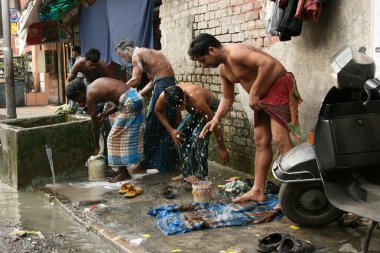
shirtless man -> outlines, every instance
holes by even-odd
[[[107,139],[107,150],[108,164],[113,170],[117,171],[116,176],[109,181],[112,182],[122,181],[131,178],[126,166],[129,164],[137,163],[143,159],[143,134],[145,122],[145,109],[143,99],[134,88],[126,87],[124,83],[115,79],[102,77],[97,79],[89,86],[85,85],[82,78],[76,78],[66,86],[66,94],[67,98],[76,102],[82,107],[87,106],[89,115],[91,116],[94,146],[94,155],[98,155],[99,151],[99,136],[100,132],[99,122],[109,115],[119,110],[119,114],[114,123]],[[96,105],[100,102],[104,103],[111,102],[117,106],[112,107],[98,116]]]
[[[98,78],[103,77],[108,77],[108,71],[106,63],[100,58],[100,54],[99,50],[92,48],[85,54],[85,58],[80,58],[76,61],[67,78],[67,82],[73,81],[77,77],[78,73],[82,73],[86,81],[87,86],[88,85]]]
[[[143,71],[148,75],[150,82],[139,92],[143,96],[153,91],[150,102],[146,120],[146,128],[144,134],[144,148],[145,160],[132,169],[131,173],[145,172],[145,170],[153,168],[162,171],[171,171],[177,169],[178,159],[177,153],[175,150],[174,143],[162,124],[158,120],[154,111],[156,102],[159,96],[167,87],[174,86],[176,83],[174,72],[169,62],[165,56],[157,50],[145,48],[139,48],[134,46],[134,42],[124,38],[116,47],[117,54],[124,60],[132,62],[133,67],[131,79],[125,84],[129,87],[136,87],[141,81]],[[166,108],[165,111],[169,124],[174,128],[176,127],[176,109]]]
[[[198,61],[205,67],[218,67],[218,71],[221,78],[222,96],[218,109],[213,118],[207,123],[202,131],[200,136],[205,136],[210,131],[215,131],[223,117],[231,110],[234,99],[234,83],[239,83],[249,95],[249,104],[254,112],[255,119],[254,126],[254,140],[256,145],[255,164],[255,177],[254,184],[251,190],[233,201],[238,202],[252,200],[260,202],[265,200],[264,185],[273,156],[271,144],[272,138],[280,153],[285,153],[293,147],[290,137],[289,132],[299,136],[297,132],[298,120],[298,105],[301,101],[293,75],[287,71],[280,62],[263,51],[246,44],[221,44],[214,36],[207,34],[199,34],[191,43],[188,53],[192,59]]]
[[[200,132],[208,121],[213,118],[214,114],[218,107],[219,103],[214,94],[198,85],[187,83],[179,83],[178,85],[169,87],[160,95],[155,107],[155,111],[158,119],[168,132],[175,143],[182,147],[182,174],[172,179],[175,181],[179,181],[183,179],[192,183],[200,180],[204,180],[208,175],[208,163],[207,165],[208,153],[209,135],[205,138],[199,138]],[[179,111],[185,110],[189,113],[184,118],[177,129],[173,128],[169,123],[164,112],[166,107],[176,108]],[[219,148],[219,155],[223,164],[227,164],[229,160],[229,154],[224,144],[223,135],[219,128],[215,128],[214,134]]]

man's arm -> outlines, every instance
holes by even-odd
[[[92,96],[87,95],[87,103],[88,113],[91,117],[92,127],[93,138],[94,144],[94,155],[98,155],[100,149],[99,144],[99,142],[100,130],[98,116],[97,118],[96,104],[91,97]]]
[[[70,82],[76,78],[79,71],[80,65],[81,64],[77,61],[74,65],[69,74],[66,81],[69,82]]]
[[[132,59],[133,68],[132,72],[132,76],[130,80],[126,83],[127,87],[135,87],[139,84],[140,84],[143,72],[141,68],[140,67],[141,63],[139,58],[137,56],[133,56]]]
[[[146,96],[144,95],[150,94],[150,93],[153,89],[154,88],[154,84],[153,81],[151,81],[139,92],[141,96]]]
[[[108,107],[101,113],[97,116],[99,122],[102,122],[104,119],[105,118],[110,115],[118,111],[117,105],[113,103],[109,102],[110,103],[106,103],[106,105],[112,104],[111,105],[110,107],[106,106]]]
[[[179,136],[181,133],[181,132],[173,128],[170,124],[165,114],[165,106],[164,95],[162,92],[158,99],[155,106],[155,112],[157,117],[160,122],[165,128],[171,137],[174,143],[179,144],[177,145],[181,144],[181,138],[179,138]]]
[[[229,154],[225,146],[223,135],[221,128],[217,127],[213,130],[213,133],[216,139],[218,145],[219,151],[220,161],[221,159],[222,164],[227,164],[229,161]],[[206,103],[204,100],[198,100],[199,105],[196,105],[196,109],[200,115],[204,118],[205,122],[209,122],[213,117],[213,113],[210,108]]]
[[[200,134],[201,138],[207,135],[209,131],[214,131],[217,127],[222,118],[231,110],[234,99],[235,94],[234,93],[234,84],[232,83],[227,79],[221,75],[222,91],[222,97],[220,101],[217,111],[214,116],[205,126]]]

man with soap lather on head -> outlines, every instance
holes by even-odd
[[[145,159],[132,169],[130,173],[144,173],[148,169],[157,169],[160,171],[172,171],[177,169],[178,161],[178,156],[173,142],[167,131],[157,118],[154,109],[158,98],[163,91],[168,87],[176,85],[176,81],[173,69],[167,58],[160,52],[153,49],[136,47],[133,41],[124,38],[116,47],[117,54],[123,59],[132,63],[133,67],[131,79],[125,84],[129,87],[136,87],[141,81],[142,75],[145,71],[150,81],[140,92],[143,97],[151,91],[153,92],[150,101],[146,121],[146,127],[144,133],[144,151]],[[172,127],[176,127],[177,123],[176,109],[166,108],[165,113],[169,123]]]

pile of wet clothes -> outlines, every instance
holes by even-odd
[[[220,191],[221,194],[226,197],[234,198],[244,193],[249,191],[252,187],[253,185],[254,179],[249,178],[243,181],[241,181],[239,177],[233,177],[225,181],[228,182],[224,185],[219,185]],[[279,190],[280,187],[276,184],[270,181],[266,181],[268,182],[265,185],[265,193],[268,194],[278,194]]]

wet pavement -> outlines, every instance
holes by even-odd
[[[106,244],[95,235],[87,231],[86,228],[77,223],[60,208],[53,203],[44,200],[39,194],[28,189],[18,192],[12,188],[0,183],[0,252],[96,252],[100,253],[105,252],[118,252]],[[22,233],[18,230],[27,231],[34,231],[33,233]],[[39,236],[35,236],[34,232],[38,233]]]
[[[151,175],[140,175],[130,181],[143,188],[143,194],[129,200],[117,192],[121,183],[110,184],[105,181],[90,182],[86,179],[67,182],[57,182],[55,189],[57,196],[71,214],[78,218],[84,224],[91,224],[93,231],[107,234],[103,238],[116,244],[120,252],[222,252],[233,246],[244,252],[256,252],[258,238],[272,232],[283,232],[292,234],[297,238],[311,241],[316,247],[315,252],[360,252],[366,233],[366,227],[345,228],[339,227],[334,223],[322,228],[300,228],[285,218],[274,222],[252,225],[201,230],[188,233],[165,236],[159,229],[154,218],[146,215],[148,210],[167,204],[186,204],[192,202],[193,198],[191,193],[183,189],[184,183],[171,181],[171,177],[179,173],[163,173]],[[246,179],[249,175],[235,171],[210,161],[210,180],[214,184],[213,200],[219,200],[224,198],[218,192],[216,188],[217,184],[223,184],[225,179],[236,176]],[[377,229],[374,233],[369,252],[373,253],[380,252],[380,230]],[[163,198],[159,193],[160,189],[168,185],[172,186],[175,190],[176,198],[171,200]],[[52,189],[52,185],[48,183],[47,188],[41,188],[45,192]],[[134,245],[136,238],[139,245]]]

